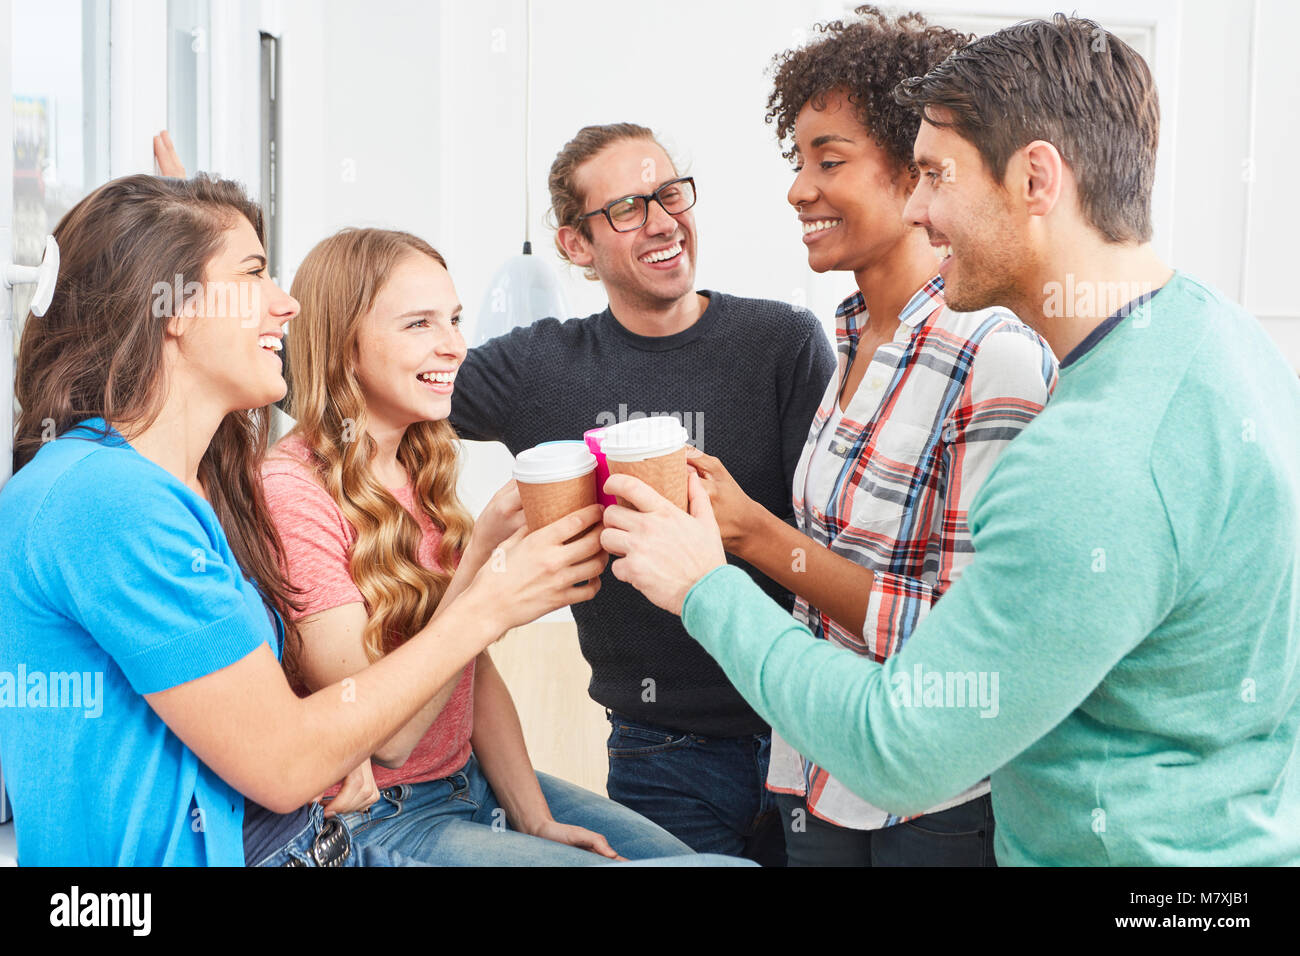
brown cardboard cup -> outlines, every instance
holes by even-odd
[[[586,474],[564,480],[542,483],[532,483],[516,479],[529,529],[535,531],[585,507],[597,503],[594,470]]]
[[[618,461],[611,458],[607,459],[607,465],[611,474],[629,474],[643,481],[684,511],[688,509],[686,449],[683,445],[676,450],[667,454],[631,461]],[[631,507],[627,501],[619,497],[618,504]]]

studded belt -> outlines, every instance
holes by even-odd
[[[326,819],[320,831],[315,837],[309,853],[318,867],[341,867],[350,855],[351,849],[350,836],[345,826],[335,816]],[[294,857],[283,865],[287,867],[308,866],[306,862]]]

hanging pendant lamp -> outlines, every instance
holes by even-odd
[[[480,345],[517,327],[529,325],[542,318],[550,317],[567,318],[568,310],[555,268],[532,253],[531,236],[529,172],[530,165],[529,138],[531,119],[532,49],[531,45],[532,1],[526,0],[526,70],[523,149],[524,179],[524,240],[521,254],[509,258],[493,276],[475,324],[474,345]]]

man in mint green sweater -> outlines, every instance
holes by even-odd
[[[612,572],[682,619],[752,705],[794,746],[876,805],[901,814],[921,812],[991,773],[999,864],[1236,865],[1300,863],[1300,384],[1254,318],[1207,286],[1162,264],[1150,246],[1150,195],[1159,125],[1155,86],[1141,57],[1094,22],[1059,17],[1012,27],[960,50],[925,77],[904,82],[896,95],[925,117],[914,147],[921,176],[905,215],[951,253],[942,266],[949,306],[965,312],[1005,304],[1037,329],[1061,357],[1059,386],[1046,409],[1004,452],[968,512],[976,559],[917,625],[901,650],[881,665],[813,638],[734,567],[727,567],[704,485],[691,476],[691,515],[678,511],[637,480],[618,475],[606,489],[637,506],[607,508],[603,544],[617,555]]]

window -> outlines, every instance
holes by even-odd
[[[107,5],[90,0],[46,0],[42,4],[20,3],[12,4],[13,194],[12,261],[30,266],[40,262],[47,235],[77,201],[108,178],[109,147],[108,120],[109,23]],[[16,348],[35,287],[21,284],[13,289],[14,343]]]

